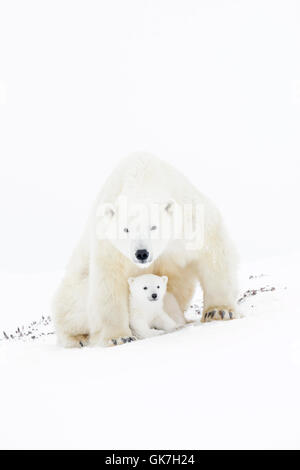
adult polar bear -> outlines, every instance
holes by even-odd
[[[120,344],[131,340],[132,334],[129,327],[128,304],[128,278],[148,273],[168,276],[168,289],[170,302],[177,300],[182,312],[188,306],[193,296],[196,284],[200,281],[204,297],[204,307],[203,320],[234,318],[237,292],[235,250],[225,231],[220,214],[210,201],[199,192],[182,174],[166,163],[149,154],[138,153],[125,158],[114,171],[103,186],[93,208],[83,235],[70,260],[65,275],[53,301],[53,310],[59,344],[68,347],[76,347],[83,343],[105,345]],[[201,222],[192,237],[174,235],[175,208],[193,207],[192,219],[195,226],[195,209],[200,206],[202,217]],[[137,206],[143,210],[136,211]],[[126,201],[126,212],[123,206]],[[158,208],[154,212],[152,206]],[[147,217],[142,216],[147,212]]]

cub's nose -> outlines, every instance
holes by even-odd
[[[137,250],[135,254],[136,258],[141,262],[145,262],[148,258],[149,256],[149,252],[145,249],[139,249],[141,250]]]
[[[155,293],[153,293],[152,296],[153,299],[156,299],[157,298],[157,294]]]

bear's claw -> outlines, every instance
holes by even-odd
[[[137,338],[133,337],[127,337],[123,338],[123,337],[121,338],[123,343],[131,342],[135,340]]]
[[[205,314],[205,318],[209,318],[213,319],[214,316],[217,311],[215,310],[211,310],[213,311],[210,311]]]
[[[206,322],[212,320],[212,319],[219,320],[231,320],[238,317],[232,309],[229,309],[225,307],[219,308],[221,307],[211,308],[206,311],[203,315],[202,318],[202,322]]]
[[[127,336],[129,337],[124,337],[114,338],[109,340],[108,343],[109,346],[115,346],[127,343],[129,343],[136,340],[137,338],[134,336]]]

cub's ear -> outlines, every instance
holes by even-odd
[[[167,284],[168,280],[168,276],[162,276],[162,278],[165,284]]]
[[[109,203],[103,203],[105,204],[100,204],[97,209],[97,217],[106,217],[111,218],[115,215],[116,211],[115,207],[113,204]]]
[[[130,277],[129,279],[128,277],[128,283],[130,287],[134,281],[135,278],[134,277]]]
[[[172,214],[173,214],[175,207],[175,200],[171,199],[165,204],[165,209],[167,213]]]

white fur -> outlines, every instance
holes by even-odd
[[[158,276],[150,274],[147,274],[136,277],[132,277],[128,279],[130,289],[129,302],[129,324],[134,335],[140,338],[145,338],[161,334],[164,331],[173,331],[177,326],[175,322],[167,313],[164,309],[164,298],[167,288],[167,284],[168,280],[167,276]]]
[[[236,274],[236,257],[234,248],[228,237],[219,213],[212,203],[197,190],[182,174],[166,163],[149,154],[135,154],[122,161],[105,183],[94,205],[85,230],[70,260],[64,277],[53,302],[53,310],[59,344],[68,347],[78,345],[84,335],[89,335],[90,344],[111,345],[111,340],[130,337],[132,333],[129,326],[128,303],[128,278],[140,274],[142,268],[144,274],[168,275],[168,292],[173,294],[180,308],[178,315],[189,305],[197,282],[200,282],[204,292],[204,311],[216,307],[226,307],[234,311],[237,293]],[[181,236],[174,240],[171,236],[170,227],[174,219],[173,209],[175,203],[181,207],[188,203],[195,207],[200,204],[204,211],[203,234],[203,244],[196,245],[193,250],[189,249],[189,242]],[[133,214],[137,202],[150,207],[153,202],[159,203],[159,212],[150,220],[142,220]],[[111,236],[115,219],[123,219],[129,232],[116,239]],[[166,227],[166,234],[156,238],[151,230],[152,225],[156,225],[157,221]],[[136,259],[137,249],[146,249],[149,254],[147,262],[142,264]],[[126,199],[129,209],[127,215],[122,208],[122,199]]]

